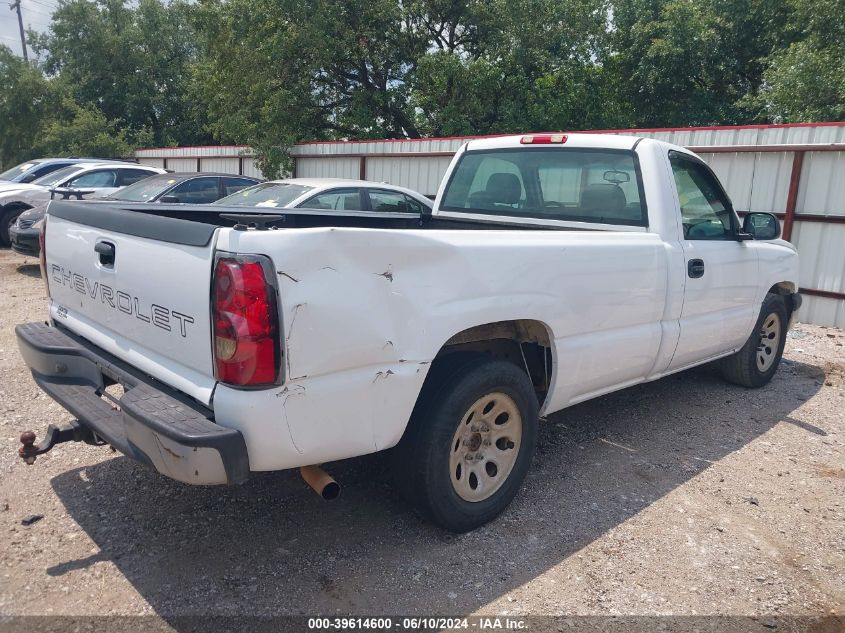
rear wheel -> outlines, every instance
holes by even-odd
[[[511,363],[473,354],[446,361],[440,366],[433,368],[405,434],[393,454],[393,470],[398,486],[422,514],[440,526],[455,532],[465,532],[485,524],[500,514],[514,498],[530,466],[536,443],[538,403],[531,381],[523,370]]]
[[[730,382],[751,388],[762,387],[768,383],[778,368],[784,349],[789,317],[784,296],[768,294],[763,303],[754,331],[740,351],[721,360],[721,370],[724,378]]]

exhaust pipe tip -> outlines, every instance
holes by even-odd
[[[331,481],[325,485],[320,495],[323,499],[329,501],[337,499],[340,495],[341,489],[340,485],[335,481]]]
[[[300,467],[300,473],[304,481],[323,499],[329,501],[337,499],[340,495],[341,487],[331,476],[319,466],[314,465]]]

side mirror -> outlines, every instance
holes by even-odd
[[[160,203],[179,203],[180,201],[178,197],[174,195],[165,195],[158,199]]]
[[[761,240],[774,240],[781,236],[781,228],[779,220],[773,214],[764,212],[751,212],[744,217],[743,224],[743,232],[751,235],[754,239]]]

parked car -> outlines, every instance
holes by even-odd
[[[166,173],[148,177],[93,202],[110,201],[205,204],[260,182],[257,178],[227,174],[195,173]],[[19,254],[34,256],[39,255],[39,229],[36,224],[46,214],[49,201],[22,212],[18,217],[16,222],[10,229],[10,240],[12,249]]]
[[[39,387],[78,418],[66,427],[51,427],[38,446],[33,432],[23,434],[20,455],[29,462],[61,441],[103,442],[172,478],[194,484],[239,483],[255,472],[300,467],[308,484],[330,498],[339,490],[318,464],[390,449],[397,488],[427,517],[448,530],[467,531],[495,518],[513,500],[532,462],[540,417],[592,398],[716,360],[726,380],[752,389],[768,384],[778,367],[788,330],[801,304],[796,247],[781,239],[778,218],[768,213],[748,213],[741,224],[722,185],[705,162],[684,148],[654,139],[598,134],[530,134],[468,141],[451,161],[431,213],[402,214],[367,211],[218,207],[137,205],[130,211],[109,203],[53,202],[46,219],[44,263],[51,321],[17,326],[17,344]],[[123,395],[103,398],[105,385],[121,383]]]
[[[8,183],[0,184],[0,245],[9,246],[11,229],[20,213],[48,201],[53,197],[71,197],[79,199],[108,195],[123,187],[155,174],[167,173],[162,169],[125,162],[108,161],[95,163],[87,162],[70,165],[42,177],[30,183]]]
[[[89,158],[43,158],[39,159],[34,159],[17,165],[1,173],[0,174],[0,183],[13,182],[24,183],[28,183],[64,167],[76,164],[96,162],[118,162],[122,163],[126,161],[108,161],[107,159]]]
[[[103,199],[110,200],[117,200],[129,202],[148,202],[202,204],[207,204],[262,182],[261,179],[246,176],[218,173],[168,173],[147,178]]]
[[[215,204],[223,206],[238,206],[280,208],[307,208],[311,209],[376,211],[406,213],[421,213],[432,208],[432,201],[420,194],[409,189],[392,185],[367,181],[330,178],[294,178],[265,182],[218,200]]]

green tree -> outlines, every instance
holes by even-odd
[[[760,86],[767,58],[775,51],[788,45],[794,35],[792,10],[788,4],[767,0],[614,0],[611,45],[607,60],[612,76],[611,82],[621,111],[627,112],[627,124],[631,126],[679,126],[745,123],[754,120],[754,112],[749,110],[743,97]]]
[[[793,0],[797,23],[803,25],[799,40],[787,48],[774,54],[765,73],[765,81],[756,97],[749,98],[748,102],[758,106],[767,119],[785,122],[845,120],[845,39],[845,0]]]
[[[289,146],[301,139],[341,138],[412,137],[420,135],[407,107],[408,96],[405,78],[420,43],[403,25],[400,5],[391,0],[345,0],[329,3],[304,3],[293,0],[201,0],[195,11],[195,25],[202,37],[203,57],[194,70],[195,95],[208,107],[209,126],[218,139],[248,143],[260,153],[265,175],[274,175],[283,168]]]
[[[37,151],[35,147],[45,120],[52,106],[52,96],[50,84],[38,69],[12,53],[11,49],[0,45],[0,165],[4,168],[36,156]]]
[[[426,54],[417,60],[417,67],[410,79],[413,91],[411,100],[426,134],[464,134],[545,129],[572,129],[590,127],[604,122],[606,101],[603,88],[601,58],[606,29],[608,6],[603,0],[573,0],[566,2],[547,0],[493,0],[486,2],[450,2],[442,0],[420,0],[410,3],[411,24],[422,37],[428,37]]]
[[[126,132],[119,128],[117,121],[109,121],[102,112],[90,104],[80,105],[69,97],[65,97],[56,115],[44,127],[38,137],[36,147],[40,155],[60,155],[89,156],[105,158],[122,158],[130,156],[135,147],[126,139]],[[146,145],[152,139],[140,137],[135,140]]]
[[[180,0],[167,4],[157,0],[139,0],[138,4],[115,0],[70,0],[59,6],[53,17],[50,32],[41,36],[32,34],[33,48],[44,59],[43,66],[47,75],[59,77],[78,103],[94,105],[108,120],[118,122],[130,140],[150,138],[158,145],[187,144],[209,141],[210,137],[204,128],[204,108],[195,108],[188,97],[189,68],[196,58],[195,35],[187,18],[188,6]]]

